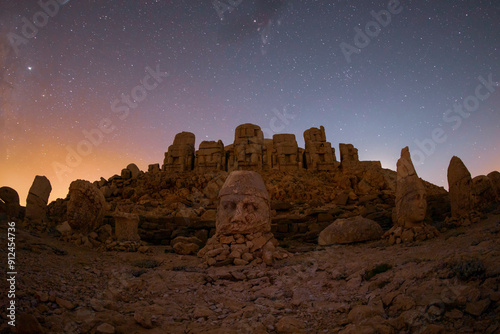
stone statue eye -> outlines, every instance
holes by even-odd
[[[233,211],[236,207],[236,204],[233,202],[225,202],[223,203],[223,207],[225,210],[229,210]]]
[[[256,207],[254,203],[245,203],[244,207],[246,210],[252,212],[250,211],[255,211],[256,209]]]

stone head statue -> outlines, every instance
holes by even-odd
[[[427,206],[426,191],[423,183],[417,174],[412,163],[408,147],[405,147],[401,153],[401,157],[398,161],[397,166],[397,178],[396,201],[396,209],[398,225],[406,227],[414,226],[425,219]]]
[[[220,235],[249,234],[260,232],[268,232],[271,230],[270,215],[270,206],[269,197],[262,178],[257,172],[249,171],[233,171],[226,180],[219,193],[219,201],[216,222],[216,233]]]

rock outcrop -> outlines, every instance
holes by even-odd
[[[305,157],[304,159],[307,170],[329,171],[334,170],[339,165],[335,157],[335,152],[330,143],[326,141],[325,129],[321,125],[320,128],[310,128],[304,132],[305,149],[304,153]]]
[[[103,219],[106,208],[106,202],[104,196],[98,188],[88,181],[82,180],[76,180],[71,183],[69,189],[69,201],[67,205],[67,212],[68,222],[72,229],[80,231],[83,233],[89,233],[99,228],[103,223]]]
[[[383,230],[379,224],[372,220],[358,216],[352,218],[342,219],[338,219],[322,231],[320,233],[318,239],[318,245],[347,244],[367,241],[380,239],[383,234]]]
[[[47,207],[48,199],[50,195],[52,188],[49,180],[45,176],[41,176],[37,175],[29,191],[26,202],[26,213],[25,217],[26,221],[30,224],[38,224],[43,223],[47,221]]]
[[[115,236],[118,241],[139,241],[140,239],[138,232],[139,216],[135,214],[120,212],[114,212],[113,216],[115,220]]]
[[[200,143],[199,149],[196,153],[195,164],[195,169],[200,172],[206,172],[220,170],[225,170],[225,152],[223,142],[220,140],[216,142],[214,141],[204,141]]]
[[[397,163],[397,175],[395,216],[394,226],[384,236],[391,244],[403,242],[419,241],[432,238],[438,235],[437,229],[423,222],[426,216],[427,202],[426,190],[422,181],[418,176],[413,165],[408,147],[404,147],[401,152],[401,156]]]
[[[18,218],[21,210],[20,204],[20,200],[17,191],[9,187],[4,186],[0,188],[0,212],[4,212],[8,219]]]
[[[274,134],[273,137],[273,146],[274,150],[272,156],[272,162],[273,168],[282,171],[295,171],[299,170],[302,166],[303,162],[302,155],[299,148],[294,134]]]
[[[165,157],[163,167],[163,171],[174,172],[179,172],[192,170],[194,166],[195,142],[195,135],[190,132],[181,132],[175,136],[173,144],[169,146],[168,150],[169,151],[165,153]]]
[[[215,235],[207,241],[206,246],[197,253],[210,265],[223,265],[227,264],[244,265],[251,263],[256,264],[263,262],[270,265],[276,259],[280,259],[289,256],[286,252],[277,248],[278,242],[271,232],[270,200],[261,176],[257,173],[252,171],[234,171],[229,175],[219,193],[219,201],[218,205]]]
[[[478,220],[477,214],[475,210],[472,179],[469,171],[460,158],[453,156],[448,167],[447,175],[449,187],[449,191],[451,210],[451,217],[447,222],[459,225],[468,225]]]

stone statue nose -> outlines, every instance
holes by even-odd
[[[244,213],[243,206],[243,202],[242,204],[241,202],[237,204],[235,209],[234,214],[231,220],[232,222],[243,221],[244,219],[243,211]]]

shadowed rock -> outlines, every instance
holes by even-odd
[[[50,193],[52,189],[50,182],[45,176],[39,176],[37,175],[29,191],[26,202],[26,215],[25,217],[28,222],[35,223],[41,223],[47,221],[47,204]]]
[[[173,144],[169,146],[168,151],[165,155],[163,170],[170,172],[179,172],[192,170],[194,166],[194,155],[195,151],[194,147],[195,143],[195,135],[190,132],[181,132],[175,136]]]
[[[428,239],[438,235],[438,231],[433,227],[423,222],[426,216],[427,204],[426,190],[422,181],[418,176],[413,165],[408,147],[404,147],[401,152],[401,156],[397,163],[396,205],[395,210],[395,224],[384,236],[391,244],[403,242],[408,242]]]
[[[69,200],[67,208],[68,222],[72,229],[81,231],[84,233],[88,233],[93,231],[102,226],[106,203],[104,196],[98,188],[88,181],[82,180],[76,180],[71,183],[69,189]]]
[[[354,243],[380,239],[383,234],[383,231],[379,224],[372,220],[359,216],[351,218],[343,219],[338,219],[326,228],[319,234],[318,241],[318,245],[345,244]]]
[[[4,208],[1,210],[4,211],[9,218],[17,218],[19,215],[21,207],[20,206],[20,201],[18,193],[14,189],[5,186],[0,188],[0,208]]]
[[[477,220],[477,215],[475,211],[471,174],[470,173],[460,158],[453,156],[450,162],[447,173],[451,210],[451,219],[447,222],[463,225],[468,225]]]

